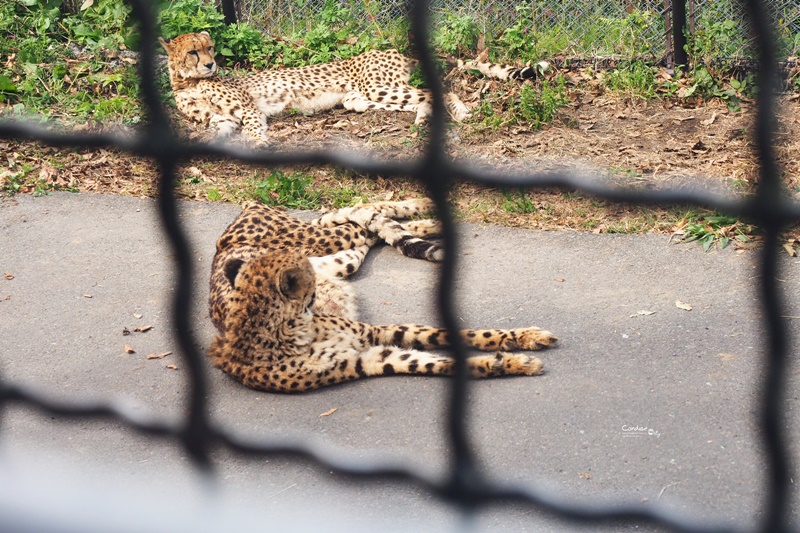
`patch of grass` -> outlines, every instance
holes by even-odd
[[[750,236],[753,232],[753,228],[734,217],[719,215],[708,215],[700,217],[691,216],[687,219],[681,220],[676,227],[674,234],[680,236],[682,242],[699,242],[705,251],[709,250],[716,244],[720,250],[728,246],[732,241],[747,242],[751,240]]]
[[[501,206],[504,211],[515,214],[530,214],[538,211],[538,207],[532,200],[529,192],[523,189],[508,191],[503,191],[503,195],[504,199]]]
[[[267,178],[256,181],[253,185],[252,197],[268,205],[281,206],[297,209],[316,209],[320,207],[321,192],[315,187],[310,187],[314,181],[313,177],[307,173],[299,172],[286,173],[280,170],[273,170]]]
[[[655,77],[656,67],[649,66],[642,61],[631,61],[620,64],[617,69],[609,71],[602,78],[603,84],[612,92],[622,97],[633,100],[637,99],[648,100],[654,98],[656,95],[657,82]]]

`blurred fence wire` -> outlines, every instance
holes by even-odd
[[[468,386],[465,351],[456,334],[452,351],[457,360],[455,375],[450,382],[446,436],[453,457],[447,474],[438,478],[396,462],[371,461],[338,453],[305,440],[287,441],[279,435],[262,440],[242,440],[212,422],[209,412],[209,392],[204,371],[206,362],[196,342],[189,312],[194,271],[184,225],[178,215],[175,194],[175,168],[181,162],[204,154],[268,166],[308,163],[348,169],[363,175],[380,175],[388,179],[409,176],[425,184],[441,215],[446,253],[440,272],[436,300],[443,326],[456,331],[458,324],[453,294],[459,242],[447,196],[458,180],[504,189],[561,187],[611,201],[637,205],[687,204],[711,208],[753,221],[764,236],[757,277],[765,336],[761,366],[765,372],[756,413],[765,460],[762,510],[759,514],[761,532],[789,531],[790,459],[786,445],[784,400],[789,349],[786,314],[777,282],[780,235],[785,227],[800,220],[800,209],[785,196],[773,150],[775,130],[776,47],[769,21],[773,5],[748,0],[746,10],[760,66],[757,120],[754,127],[754,145],[761,166],[756,194],[746,197],[722,197],[707,191],[620,189],[571,173],[508,174],[464,164],[447,158],[443,93],[427,38],[431,13],[445,8],[440,3],[419,2],[410,14],[423,74],[433,92],[433,112],[423,156],[413,161],[391,162],[367,155],[340,150],[251,152],[236,148],[186,142],[171,131],[156,85],[154,50],[157,34],[150,0],[130,0],[142,32],[141,98],[148,111],[148,122],[133,136],[77,132],[64,134],[27,121],[0,122],[0,137],[36,141],[56,147],[116,148],[154,160],[161,169],[158,204],[163,227],[175,259],[176,284],[171,315],[175,335],[189,375],[185,417],[169,423],[122,409],[113,402],[76,399],[68,403],[53,402],[42,390],[0,379],[0,410],[20,404],[73,420],[98,417],[113,420],[145,435],[167,439],[185,451],[197,469],[214,480],[215,451],[221,447],[253,457],[281,457],[304,461],[353,480],[383,479],[412,485],[469,513],[486,504],[512,503],[585,524],[619,522],[691,532],[735,530],[734,526],[708,516],[709,522],[699,523],[659,505],[601,505],[564,498],[534,484],[521,486],[494,480],[479,467],[479,454],[469,439]],[[399,3],[391,16],[400,16],[408,7]],[[588,2],[579,5],[595,10],[595,4]],[[555,18],[567,16],[563,10],[553,14]],[[696,7],[707,10],[710,1]]]

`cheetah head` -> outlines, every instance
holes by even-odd
[[[225,279],[231,284],[229,319],[233,320],[236,324],[226,324],[225,331],[240,330],[250,324],[258,328],[280,328],[292,319],[296,321],[301,317],[310,317],[310,310],[314,302],[316,284],[315,273],[308,259],[295,252],[281,251],[266,254],[247,262],[237,259],[230,259],[224,266]]]
[[[161,44],[168,53],[168,60],[169,70],[180,78],[207,78],[213,76],[217,70],[217,65],[214,58],[214,45],[208,32],[184,34],[169,40],[158,38]]]

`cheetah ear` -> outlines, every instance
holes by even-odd
[[[202,31],[198,34],[206,36],[210,38],[210,36],[209,32],[205,31]]]
[[[172,51],[172,47],[171,40],[168,39],[166,40],[160,37],[159,36],[158,40],[164,49],[169,53]]]
[[[295,300],[300,299],[313,288],[315,281],[309,271],[298,267],[290,267],[285,269],[280,273],[279,286],[280,292],[290,299]]]
[[[225,276],[231,284],[231,287],[235,287],[235,280],[243,265],[244,261],[240,259],[231,259],[225,264],[224,271]]]

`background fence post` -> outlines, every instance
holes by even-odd
[[[672,0],[672,26],[673,58],[676,68],[680,66],[686,67],[688,63],[687,53],[685,49],[686,43],[686,35],[685,30],[687,26],[687,17],[685,0]]]
[[[219,0],[224,16],[224,21],[226,25],[231,25],[237,23],[237,16],[236,9],[235,0]]]

